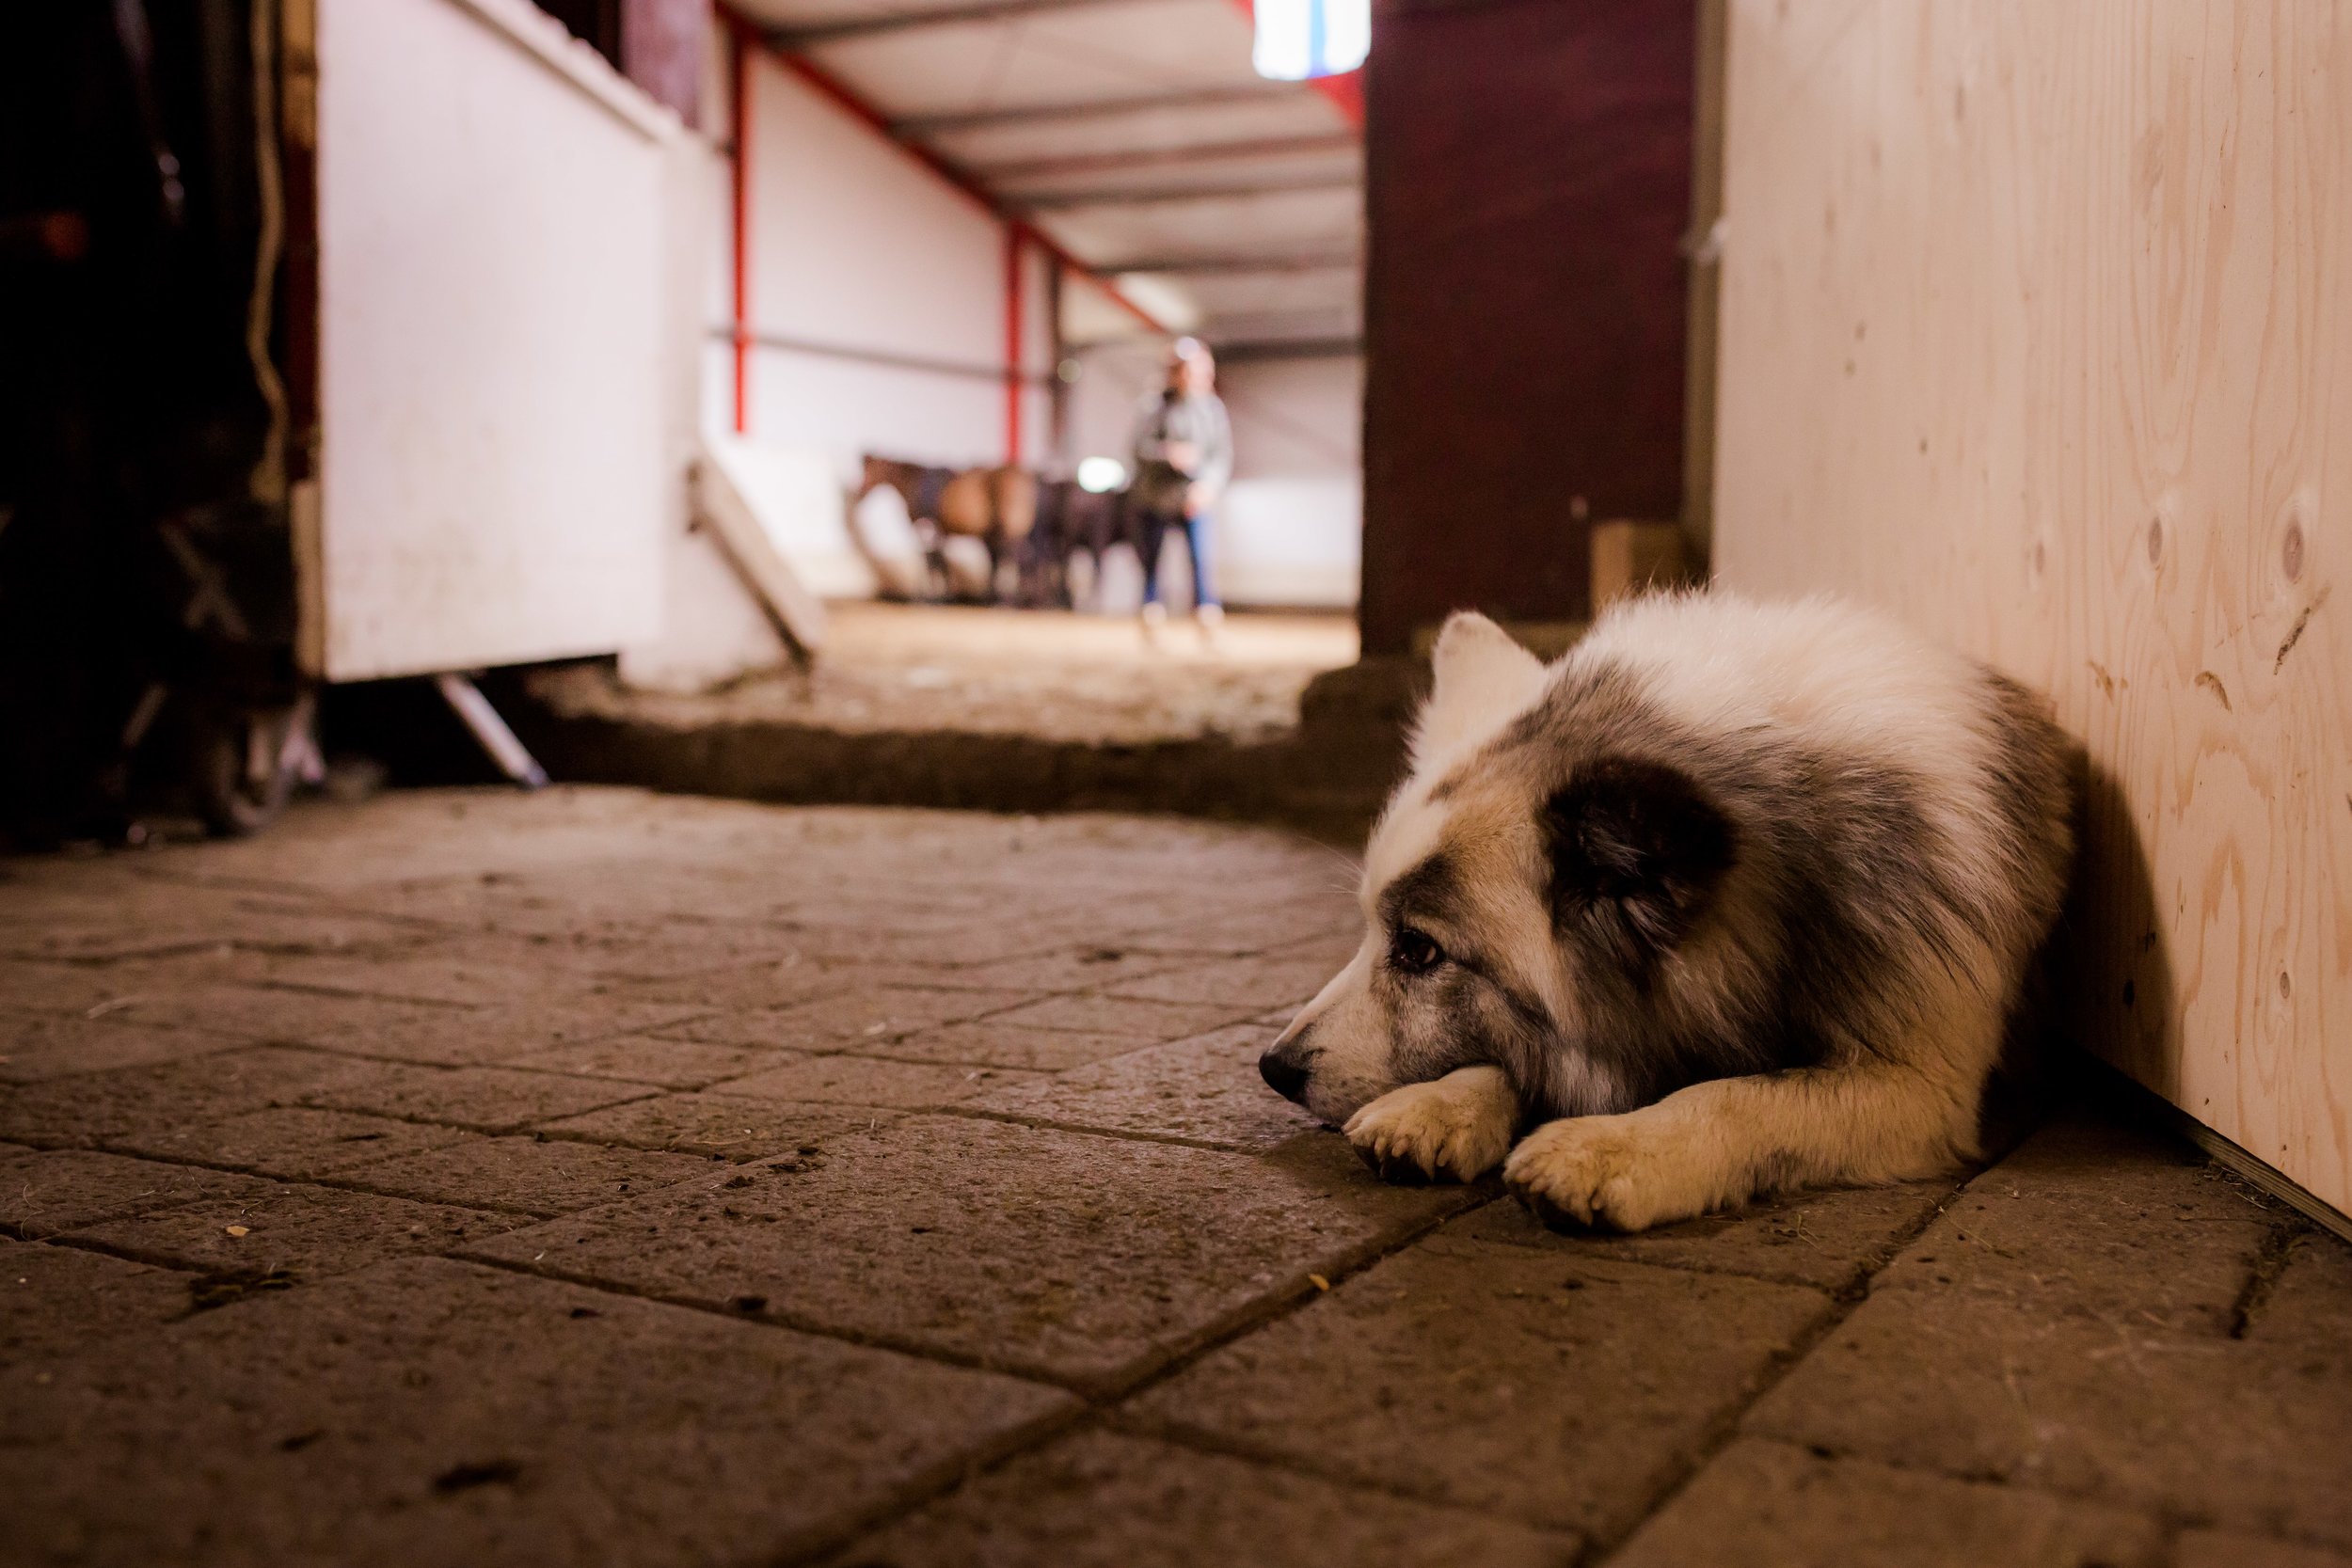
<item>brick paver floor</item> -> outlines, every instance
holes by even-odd
[[[259,841],[0,866],[0,1561],[148,1563],[1537,1564],[2352,1565],[2352,1251],[2156,1134],[2070,1111],[1984,1171],[1892,1190],[1820,1193],[1629,1239],[1549,1234],[1492,1189],[1389,1187],[1255,1079],[1254,1053],[1352,945],[1349,868],[1330,851],[1268,832],[1161,820],[776,809],[612,791],[411,795],[302,812]]]

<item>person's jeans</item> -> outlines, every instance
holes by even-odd
[[[1215,523],[1214,513],[1205,510],[1191,514],[1147,513],[1142,519],[1140,548],[1144,577],[1143,602],[1147,605],[1161,604],[1159,567],[1167,534],[1173,525],[1182,527],[1191,567],[1195,608],[1219,606],[1212,573],[1212,538]]]

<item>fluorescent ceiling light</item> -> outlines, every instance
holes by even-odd
[[[1361,66],[1369,49],[1370,0],[1255,0],[1254,68],[1261,76],[1277,80],[1298,81],[1353,71]]]

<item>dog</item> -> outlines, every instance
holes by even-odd
[[[1343,1132],[1361,1155],[1390,1178],[1474,1180],[1492,1170],[1548,1223],[1636,1231],[1805,1185],[1874,1183],[1929,1175],[1976,1156],[1979,1105],[2034,958],[2057,922],[2073,859],[2073,752],[2041,700],[2020,685],[1873,613],[1825,598],[1776,605],[1693,591],[1613,607],[1566,656],[1546,667],[1483,615],[1457,612],[1441,630],[1404,780],[1370,837],[1361,880],[1363,945],[1260,1058],[1266,1084]]]

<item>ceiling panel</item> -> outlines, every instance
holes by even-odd
[[[1055,166],[1041,165],[1025,173],[1018,168],[978,170],[991,188],[1017,206],[1108,199],[1137,192],[1169,193],[1227,188],[1247,184],[1262,187],[1336,186],[1359,184],[1361,178],[1361,150],[1353,144],[1333,151],[1241,158],[1224,157],[1138,163],[1120,160]]]
[[[1353,131],[1332,104],[1312,91],[1292,88],[1270,94],[1256,92],[1248,99],[1214,100],[1184,104],[977,123],[917,135],[946,156],[972,166],[1083,153],[1162,150],[1207,143],[1344,134]]]
[[[1262,274],[1186,278],[1187,289],[1206,317],[1326,309],[1356,300],[1360,291],[1359,276],[1354,267],[1291,274]]]
[[[969,113],[1009,106],[1250,83],[1248,24],[1226,0],[1129,0],[1123,3],[959,25],[944,25],[852,38],[814,47],[808,52],[818,64],[853,84],[877,106],[895,119],[919,114]]]
[[[1039,225],[1089,264],[1124,257],[1235,251],[1279,257],[1305,250],[1355,246],[1362,228],[1360,190],[1348,189],[1270,193],[1134,206],[1084,208],[1041,214]]]
[[[1235,312],[1208,317],[1197,330],[1214,345],[1351,341],[1361,339],[1362,318],[1359,301],[1349,300],[1320,309],[1275,312]]]
[[[1217,339],[1347,337],[1359,331],[1362,159],[1359,128],[1312,87],[1263,82],[1249,64],[1249,23],[1232,0],[1095,0],[991,18],[965,17],[809,42],[806,56],[899,128],[898,134],[941,156],[1087,264],[1206,258],[1223,264],[1205,272],[1160,274],[1138,285],[1185,324]],[[738,9],[755,24],[789,32],[927,11],[969,12],[977,0],[743,0]],[[1273,271],[1237,271],[1237,258],[1272,261]]]

